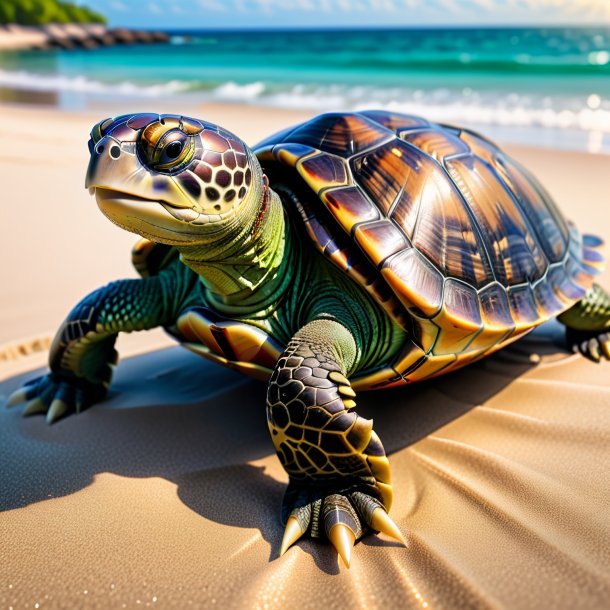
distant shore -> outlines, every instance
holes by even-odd
[[[95,48],[103,46],[138,44],[165,43],[169,41],[169,36],[166,32],[156,31],[136,30],[124,28],[109,28],[100,24],[51,24],[43,26],[25,26],[14,24],[0,25],[0,51],[37,49],[41,50],[56,48],[65,49],[88,48]]]

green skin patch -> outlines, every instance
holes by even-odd
[[[402,541],[402,535],[387,515],[392,499],[389,462],[370,421],[356,415],[353,384],[391,370],[398,357],[406,368],[422,357],[421,348],[408,351],[413,337],[375,298],[316,249],[297,212],[293,214],[269,185],[255,156],[236,136],[214,125],[180,116],[128,115],[100,122],[93,128],[87,183],[104,214],[116,224],[156,243],[142,242],[134,252],[134,262],[143,279],[116,281],[88,295],[70,313],[54,339],[50,355],[51,374],[27,383],[8,402],[28,401],[25,413],[46,413],[49,423],[72,411],[79,411],[104,398],[117,356],[113,346],[118,333],[163,327],[192,350],[249,374],[268,379],[267,422],[278,455],[291,480],[283,505],[283,519],[287,524],[282,553],[303,534],[330,540],[348,565],[351,543],[370,530],[380,530]],[[604,333],[610,322],[610,297],[596,285],[585,298],[562,315],[560,320],[574,331],[578,348],[591,358],[610,357],[610,342]],[[285,150],[284,155],[298,154],[298,149]],[[295,206],[307,215],[307,206]]]

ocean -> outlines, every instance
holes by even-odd
[[[418,29],[408,30],[211,32],[197,31],[173,32],[171,43],[146,46],[119,46],[91,50],[0,53],[0,87],[9,90],[47,92],[62,107],[85,107],[92,102],[125,97],[148,100],[148,109],[155,98],[175,99],[176,104],[216,102],[239,103],[329,111],[380,108],[423,115],[435,121],[467,125],[504,141],[610,154],[610,27],[591,28]]]

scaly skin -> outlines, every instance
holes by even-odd
[[[13,404],[20,400],[29,401],[24,410],[24,414],[46,413],[49,424],[71,411],[78,412],[103,399],[112,377],[112,365],[116,364],[118,356],[114,346],[118,333],[150,329],[159,326],[171,327],[178,313],[197,293],[196,277],[177,261],[157,276],[140,280],[125,280],[113,282],[89,294],[70,312],[54,338],[49,357],[50,375],[35,380],[13,395],[9,402]]]
[[[594,284],[584,298],[558,317],[559,321],[567,327],[567,342],[573,351],[582,353],[586,357],[596,362],[600,362],[602,358],[610,360],[610,296],[600,285]]]
[[[279,196],[270,187],[256,158],[236,136],[205,122],[171,115],[130,115],[100,122],[93,130],[87,182],[104,214],[116,224],[153,241],[175,247],[181,257],[146,279],[117,281],[90,294],[73,309],[58,332],[49,355],[50,374],[27,384],[10,398],[10,404],[28,400],[24,414],[46,412],[48,423],[103,399],[117,358],[114,345],[117,334],[161,326],[181,340],[185,339],[178,322],[190,311],[206,310],[265,331],[269,337],[285,347],[268,385],[267,421],[279,457],[291,480],[282,506],[286,527],[281,554],[303,534],[330,540],[348,566],[352,544],[369,530],[382,531],[404,542],[403,536],[387,515],[392,497],[389,462],[370,421],[358,416],[350,376],[390,363],[408,339],[407,332],[397,325],[370,296],[330,262],[315,252],[300,223],[288,218]],[[610,318],[607,297],[598,292],[589,300],[600,313],[594,320],[586,303],[565,315],[569,327],[595,331]],[[607,344],[599,343],[608,357]]]

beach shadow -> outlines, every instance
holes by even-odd
[[[274,454],[265,419],[266,384],[249,379],[177,347],[126,359],[118,368],[109,399],[81,414],[48,426],[42,417],[21,418],[20,409],[0,409],[0,511],[11,510],[54,497],[72,494],[90,485],[97,474],[108,472],[127,477],[162,477],[176,484],[181,501],[198,514],[210,520],[235,527],[257,528],[270,546],[270,561],[278,556],[282,533],[279,517],[284,485],[266,474],[263,468],[248,463]],[[407,447],[489,399],[534,366],[541,350],[547,356],[568,356],[563,343],[563,328],[551,325],[532,338],[457,372],[412,386],[379,392],[361,393],[358,398],[358,414],[375,420],[375,428],[389,454]],[[331,574],[339,571],[334,551],[303,540],[303,549],[312,554],[319,568]],[[0,406],[15,388],[42,371],[16,376],[0,384]]]

